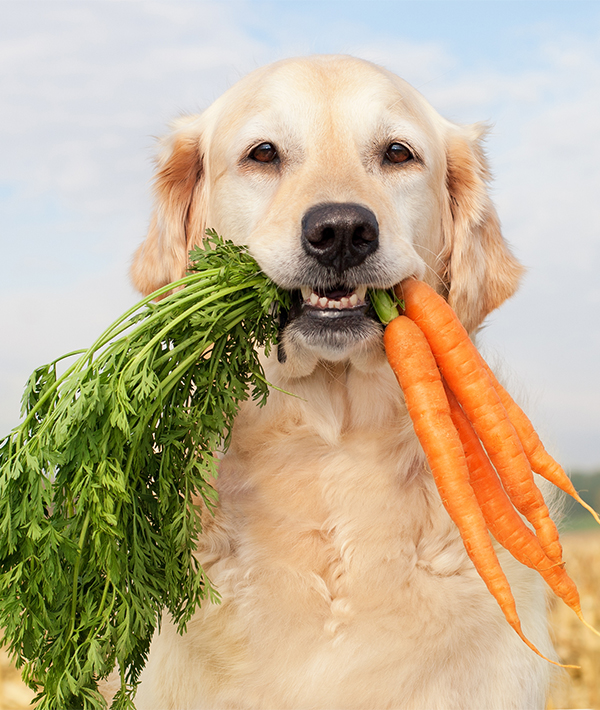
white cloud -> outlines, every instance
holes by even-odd
[[[131,198],[126,187],[128,183],[139,185],[147,163],[140,161],[141,149],[151,146],[151,136],[164,132],[166,122],[179,110],[196,111],[209,104],[228,82],[232,68],[249,69],[249,57],[264,54],[264,48],[230,22],[228,4],[206,3],[185,6],[137,3],[99,3],[51,3],[11,5],[0,48],[0,89],[4,98],[0,105],[0,133],[5,137],[7,153],[0,169],[0,181],[23,180],[39,192],[55,189],[67,200],[88,210],[96,189],[111,197],[113,207],[127,206]],[[115,167],[122,173],[115,181]],[[40,147],[45,153],[40,161]]]

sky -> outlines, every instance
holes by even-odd
[[[487,150],[494,177],[492,193],[508,242],[529,271],[518,294],[490,316],[480,339],[485,356],[498,367],[556,457],[570,470],[600,471],[600,2],[530,2],[526,0],[477,1],[318,0],[162,2],[111,0],[29,2],[0,0],[0,435],[19,422],[19,400],[28,376],[35,367],[89,343],[138,298],[127,277],[132,253],[145,236],[151,209],[151,184],[156,138],[166,133],[171,120],[185,113],[199,113],[246,72],[280,58],[317,53],[346,53],[380,63],[412,83],[443,116],[460,123],[489,122]]]

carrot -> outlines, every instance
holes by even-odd
[[[585,620],[582,612],[580,598],[576,585],[566,572],[563,564],[552,564],[544,553],[538,540],[525,525],[512,506],[501,485],[470,423],[450,390],[446,389],[450,405],[452,418],[461,439],[469,467],[470,481],[489,529],[492,534],[517,560],[539,572],[555,594],[561,598],[577,615],[582,622],[596,634],[600,635],[598,631]]]
[[[459,531],[467,553],[485,584],[498,603],[507,621],[526,644],[539,655],[552,663],[524,636],[509,583],[501,567],[489,536],[483,515],[469,481],[469,473],[461,442],[451,417],[450,409],[438,367],[428,342],[419,327],[408,318],[400,316],[389,323],[384,332],[384,344],[388,360],[404,393],[406,404],[416,433],[422,445],[443,504]]]
[[[413,279],[408,279],[395,288],[397,295],[405,300],[405,313],[423,332],[430,346],[441,373],[456,396],[484,446],[513,504],[533,524],[545,552],[553,563],[561,563],[562,551],[556,527],[550,516],[542,495],[534,482],[533,473],[518,436],[487,373],[480,363],[480,356],[452,309],[443,298],[427,285]]]
[[[469,479],[489,530],[496,540],[521,563],[538,571],[555,594],[561,598],[577,615],[582,622],[595,633],[600,635],[598,631],[587,622],[583,616],[580,598],[576,585],[566,572],[563,565],[553,564],[545,554],[537,538],[523,522],[510,502],[473,428],[450,389],[446,385],[446,390],[452,419],[461,440],[469,469]]]
[[[486,370],[518,435],[525,452],[533,470],[547,480],[572,497],[592,514],[596,521],[600,524],[598,513],[581,498],[564,470],[546,450],[530,420],[498,381],[486,362],[481,357],[481,363]]]
[[[459,435],[465,454],[469,471],[469,479],[488,528],[495,539],[513,555],[519,562],[533,569],[554,566],[547,557],[534,533],[526,526],[510,501],[478,437],[451,390],[445,386],[450,409],[451,417]]]

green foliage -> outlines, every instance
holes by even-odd
[[[369,292],[371,302],[378,317],[382,324],[386,325],[399,315],[398,308],[404,309],[404,302],[397,297],[392,289],[387,290],[373,289]]]
[[[117,664],[121,673],[121,688],[111,707],[131,710],[137,682],[163,610],[168,610],[182,632],[201,600],[218,597],[192,554],[201,531],[197,497],[211,508],[217,498],[211,482],[216,473],[215,453],[226,448],[239,403],[250,396],[263,404],[269,389],[255,347],[268,347],[276,341],[278,306],[289,307],[288,296],[269,281],[246,251],[210,233],[203,247],[191,253],[192,270],[189,276],[150,295],[116,322],[58,378],[57,361],[37,369],[29,379],[23,398],[23,422],[0,442],[0,627],[27,683],[38,692],[39,709],[97,710],[106,706],[96,686]],[[155,304],[151,300],[175,288],[174,292]]]

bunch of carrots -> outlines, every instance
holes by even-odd
[[[410,278],[395,287],[395,294],[403,304],[404,315],[393,318],[383,334],[386,355],[404,393],[406,404],[444,505],[460,533],[468,555],[511,626],[530,648],[545,658],[523,634],[510,586],[499,562],[488,532],[521,563],[537,571],[553,591],[594,631],[583,617],[577,588],[565,570],[557,528],[551,518],[543,497],[534,480],[533,472],[539,474],[571,496],[591,512],[600,524],[598,516],[580,497],[562,468],[545,450],[531,422],[498,381],[475,347],[449,304],[425,283]],[[521,515],[531,524],[533,530],[525,524]]]

